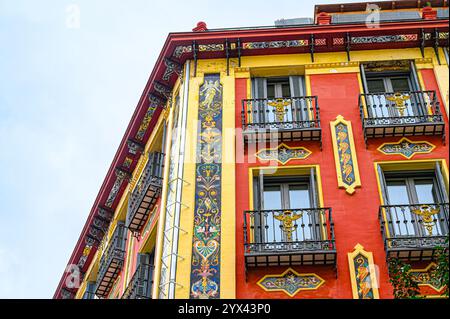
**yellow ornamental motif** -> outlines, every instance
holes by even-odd
[[[276,116],[278,122],[284,122],[284,118],[286,114],[286,110],[285,107],[290,105],[291,104],[289,101],[279,98],[281,99],[277,99],[268,103],[268,105],[274,107],[274,112]]]
[[[288,241],[292,241],[292,234],[294,230],[294,222],[300,218],[301,218],[303,214],[293,214],[293,212],[289,210],[286,210],[281,214],[277,216],[274,216],[274,218],[282,222],[282,228],[286,235],[286,240]]]
[[[399,93],[396,93],[392,96],[387,98],[387,100],[392,101],[395,103],[394,107],[396,108],[401,116],[404,116],[404,112],[406,108],[406,103],[404,103],[410,99],[410,96]]]
[[[433,234],[433,227],[435,226],[435,222],[433,217],[432,216],[436,215],[439,213],[439,209],[433,209],[428,205],[422,205],[419,209],[415,209],[411,211],[417,215],[422,217],[423,224],[427,231],[430,236]]]

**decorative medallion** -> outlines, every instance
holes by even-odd
[[[346,121],[340,114],[336,119],[336,120],[330,123],[336,167],[339,188],[345,188],[348,194],[353,194],[356,187],[360,187],[361,185],[357,160],[351,123],[352,122]]]
[[[441,292],[445,286],[441,284],[440,280],[434,275],[434,271],[436,270],[437,265],[433,262],[432,262],[424,269],[412,269],[411,268],[410,273],[413,279],[417,282],[419,286],[428,286],[437,291],[437,292]]]
[[[283,143],[282,143],[276,148],[262,149],[255,154],[256,157],[261,160],[275,160],[284,165],[291,160],[296,159],[300,160],[305,159],[313,153],[307,149],[303,147],[290,147]]]
[[[402,138],[399,142],[393,143],[385,143],[381,145],[377,150],[386,155],[401,155],[406,158],[410,159],[417,154],[425,154],[430,153],[434,150],[436,146],[426,141],[412,141],[406,138]]]
[[[194,221],[190,285],[190,299],[220,299],[220,254],[221,232],[221,195],[222,157],[222,109],[223,105],[222,92],[222,87],[219,74],[213,75],[205,75],[204,84],[200,87],[198,119],[200,123],[197,139],[197,154],[196,175]]]
[[[359,244],[355,245],[354,252],[348,253],[348,257],[353,296],[354,299],[379,299],[378,285],[374,266],[373,253],[365,251],[363,246]]]
[[[324,279],[315,274],[307,273],[309,274],[300,274],[291,268],[290,268],[280,275],[266,275],[256,283],[263,289],[268,292],[281,291],[285,293],[291,297],[294,297],[299,291],[306,290],[314,290],[319,288],[325,281]]]

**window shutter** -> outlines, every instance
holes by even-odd
[[[389,201],[387,193],[387,189],[384,174],[384,172],[380,165],[377,165],[377,171],[379,179],[381,191],[382,199],[383,197],[383,205],[389,205]]]
[[[305,84],[303,76],[291,76],[289,77],[291,96],[293,98],[298,97],[302,97],[306,95],[306,91]],[[294,100],[292,105],[294,114],[293,119],[295,121],[309,120],[308,111],[305,99],[301,99],[299,100]]]
[[[318,208],[319,206],[318,190],[316,178],[316,170],[315,168],[311,168],[310,173],[310,182],[311,186],[312,207],[310,208]]]
[[[137,274],[139,278],[139,283],[137,287],[137,293],[139,296],[143,296],[148,298],[151,296],[149,295],[150,289],[150,272],[151,270],[149,266],[150,260],[150,255],[148,254],[138,254],[137,263],[137,267],[140,267],[136,270],[140,272]]]
[[[440,195],[441,195],[441,200],[446,203],[450,202],[449,201],[449,199],[446,186],[444,179],[439,162],[436,162],[435,171],[436,177]]]
[[[368,89],[367,80],[365,70],[364,64],[360,64],[360,71],[361,79],[364,91],[364,93],[370,93]]]
[[[421,91],[421,88],[419,80],[418,81],[417,69],[416,69],[414,61],[410,61],[410,70],[412,83],[413,87],[412,89],[417,91]]]
[[[267,99],[267,79],[265,78],[253,78],[252,81],[252,98],[255,99]],[[261,101],[259,101],[254,104],[254,106],[257,111],[257,115],[253,112],[254,117],[253,122],[258,123],[264,123],[265,121],[265,102]]]

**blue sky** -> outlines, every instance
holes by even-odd
[[[209,28],[268,25],[281,18],[312,17],[314,3],[358,2],[356,1],[301,1],[297,0],[257,1],[230,0],[224,1],[177,0],[165,1],[136,0],[130,1],[106,0],[66,1],[62,0],[0,0],[0,290],[0,298],[51,298],[76,242],[156,59],[168,33],[176,31],[190,31],[198,21],[206,21]],[[71,19],[79,8],[79,26]]]

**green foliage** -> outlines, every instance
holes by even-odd
[[[445,287],[442,293],[443,296],[449,297],[449,253],[447,248],[441,247],[437,247],[437,266],[433,274],[433,276],[439,280],[441,287]],[[447,237],[445,246],[448,248],[449,238]]]
[[[396,258],[391,258],[388,260],[390,283],[392,284],[394,291],[394,299],[418,299],[420,294],[420,290],[417,282],[413,278],[410,273],[411,265],[407,264],[400,260]]]

